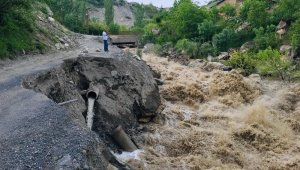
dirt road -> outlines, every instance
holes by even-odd
[[[25,89],[21,86],[23,77],[43,70],[47,70],[60,64],[65,59],[77,57],[80,52],[86,49],[94,56],[110,57],[111,54],[121,52],[117,47],[111,47],[109,53],[102,52],[96,52],[96,49],[102,49],[102,45],[97,41],[97,37],[91,36],[85,36],[79,40],[79,47],[68,51],[53,52],[45,55],[38,55],[14,62],[0,69],[0,156],[0,169],[50,169],[57,168],[72,169],[78,165],[86,164],[86,166],[94,166],[92,162],[82,158],[81,150],[90,150],[96,153],[95,147],[100,147],[95,144],[97,139],[96,135],[86,129],[82,129],[69,118],[65,110],[43,95],[30,90]],[[83,162],[85,160],[88,162]]]

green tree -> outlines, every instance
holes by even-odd
[[[105,21],[107,25],[109,25],[114,22],[114,11],[113,4],[113,0],[104,0],[105,14]]]
[[[198,25],[199,35],[199,39],[203,42],[211,41],[214,34],[218,31],[218,27],[213,21],[209,20],[205,20],[200,24]]]
[[[230,17],[234,17],[236,14],[236,8],[233,6],[229,4],[226,4],[220,8],[220,12],[224,13],[226,15],[227,19]]]
[[[298,49],[300,46],[300,18],[294,22],[291,26],[291,27],[289,31],[289,39],[292,45],[293,50],[295,53],[296,49]]]
[[[255,36],[254,40],[257,49],[261,50],[265,49],[269,47],[276,48],[278,46],[279,42],[275,34],[275,29],[277,28],[273,25],[271,25],[266,28],[266,29],[262,27],[255,29],[254,28]]]
[[[282,57],[279,51],[277,50],[271,49],[270,47],[266,49],[258,52],[257,57],[257,67],[260,73],[264,75],[269,75],[278,76],[283,80],[288,80],[290,76],[290,71],[292,63],[290,61],[282,59]]]
[[[170,15],[168,16],[168,20],[166,24],[169,26],[177,40],[180,39],[185,38],[189,39],[194,38],[198,36],[198,23],[201,23],[204,19],[208,17],[208,13],[206,9],[204,8],[200,8],[194,4],[193,4],[191,0],[180,0],[176,6],[170,11]]]
[[[230,48],[232,48],[236,47],[236,43],[238,39],[237,39],[238,37],[234,30],[228,28],[224,28],[219,34],[215,34],[213,38],[212,43],[217,52],[226,51]]]
[[[176,44],[176,46],[174,47],[183,51],[187,54],[193,58],[197,57],[198,55],[198,47],[196,42],[191,41],[187,39],[183,39],[179,40]]]
[[[133,11],[135,17],[134,26],[138,27],[142,27],[144,26],[143,19],[144,19],[145,9],[144,9],[143,5],[138,4],[134,6]]]
[[[240,16],[242,19],[248,22],[254,27],[258,28],[262,26],[265,26],[269,24],[270,16],[267,10],[268,10],[268,5],[266,1],[262,0],[246,0],[243,4],[242,8],[241,6]]]
[[[299,17],[300,1],[298,0],[280,0],[276,6],[273,12],[273,14],[277,20],[277,22],[281,20],[291,21],[295,21]]]

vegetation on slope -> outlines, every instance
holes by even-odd
[[[30,37],[33,31],[33,25],[32,27],[33,17],[30,12],[27,12],[29,8],[31,8],[30,4],[30,0],[2,0],[0,3],[0,58],[6,56],[12,52],[20,52],[24,50],[31,50],[34,48],[34,44]]]
[[[248,42],[253,42],[254,46],[244,54],[239,52],[235,53],[231,61],[227,63],[234,67],[238,67],[242,66],[252,68],[248,74],[256,72],[278,76],[283,79],[281,71],[288,72],[297,71],[297,63],[288,61],[284,63],[278,64],[278,68],[271,67],[261,67],[262,63],[269,63],[274,60],[281,62],[282,58],[281,54],[277,57],[273,58],[269,57],[260,57],[269,55],[276,56],[279,52],[279,48],[281,44],[292,45],[294,54],[300,46],[300,14],[298,9],[300,8],[300,1],[290,0],[279,0],[278,2],[263,0],[245,0],[241,7],[226,4],[221,7],[215,8],[200,7],[192,3],[192,0],[180,0],[175,2],[174,6],[168,11],[162,11],[155,16],[152,20],[145,25],[144,30],[144,42],[153,42],[162,45],[171,42],[175,48],[185,51],[192,57],[197,58],[206,57],[209,55],[216,56],[221,52],[238,50],[244,44]],[[287,24],[286,32],[282,37],[276,34],[277,29],[276,27],[280,21],[285,21]],[[160,30],[159,35],[153,34],[153,29]],[[249,62],[253,65],[248,66]],[[269,68],[268,72],[264,69]]]

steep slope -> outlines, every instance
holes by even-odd
[[[1,34],[0,39],[0,58],[12,57],[26,54],[37,53],[43,53],[46,51],[53,49],[67,49],[76,46],[75,35],[59,23],[53,19],[53,13],[47,5],[38,1],[33,1],[29,0],[27,1],[23,1],[12,3],[6,7],[5,5],[0,7],[1,15],[0,19],[2,24],[0,27]],[[2,8],[8,9],[3,11]]]
[[[117,24],[124,25],[128,27],[130,27],[134,25],[134,15],[131,9],[130,4],[126,3],[123,5],[114,5],[114,20]],[[105,9],[103,8],[92,6],[91,6],[88,11],[89,19],[91,20],[95,20],[103,22],[105,21]]]

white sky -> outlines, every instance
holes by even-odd
[[[174,0],[126,0],[129,2],[136,2],[146,4],[150,4],[151,2],[154,6],[161,7],[169,7],[173,6]],[[195,2],[199,4],[199,5],[203,5],[209,2],[211,0],[192,0]]]

